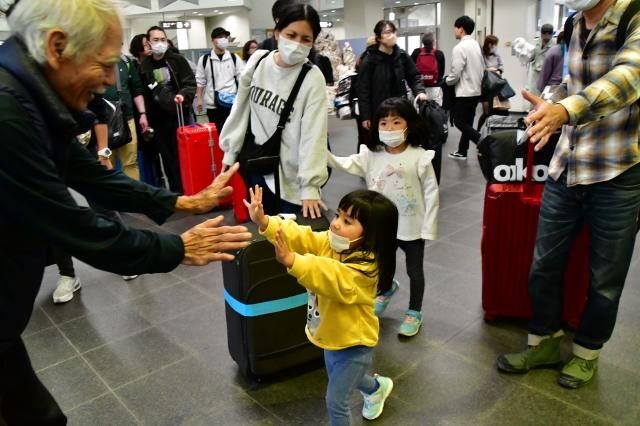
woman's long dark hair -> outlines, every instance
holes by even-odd
[[[256,43],[256,47],[258,44],[256,40],[248,40],[244,45],[242,49],[242,58],[245,62],[248,61],[248,60],[251,55],[250,53],[249,55],[249,50],[252,44]]]
[[[144,51],[144,39],[148,40],[147,34],[138,34],[132,38],[129,47],[129,51],[133,57],[139,60],[141,55],[143,55]]]
[[[379,123],[381,119],[391,116],[397,116],[403,118],[407,123],[407,143],[412,146],[419,147],[425,144],[428,136],[425,122],[420,117],[411,102],[407,99],[395,97],[384,100],[377,109],[375,116],[370,128],[371,136],[368,142],[368,148],[372,151],[380,151],[384,145],[379,138]]]
[[[491,49],[491,45],[497,45],[499,41],[499,40],[496,36],[492,35],[487,35],[485,38],[484,43],[482,48],[483,54],[486,57],[490,55],[492,53],[490,49]]]
[[[369,190],[356,190],[344,196],[341,200],[338,207],[343,212],[349,212],[351,217],[358,220],[363,228],[363,240],[358,249],[367,254],[373,254],[377,267],[378,282],[377,289],[378,293],[384,293],[390,289],[395,271],[395,260],[397,243],[398,211],[393,202],[383,195],[377,192]],[[350,260],[356,262],[368,261],[364,257]]]
[[[311,6],[297,3],[287,7],[282,11],[274,30],[281,31],[293,22],[302,21],[308,22],[312,30],[314,43],[321,30],[319,16],[316,10]]]

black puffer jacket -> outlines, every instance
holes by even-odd
[[[379,51],[379,44],[368,47],[366,55],[360,66],[358,74],[358,93],[360,113],[363,121],[373,119],[377,108],[382,101],[391,97],[401,97],[407,95],[406,85],[409,85],[414,96],[424,92],[421,76],[414,63],[406,52],[395,45],[391,55]]]
[[[52,245],[95,267],[124,275],[169,271],[177,266],[185,255],[180,236],[159,234],[146,230],[135,230],[76,204],[67,188],[72,188],[88,198],[109,209],[143,213],[160,223],[173,213],[176,201],[176,194],[129,179],[122,173],[105,169],[74,137],[80,132],[78,114],[72,114],[45,80],[42,69],[27,52],[23,43],[11,36],[0,48],[0,172],[0,292],[0,354],[18,338],[27,325],[48,259],[48,248]],[[90,115],[88,126],[94,118]]]

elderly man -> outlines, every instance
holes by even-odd
[[[111,0],[56,0],[20,0],[5,12],[13,34],[0,48],[0,220],[0,424],[60,425],[66,423],[66,418],[55,401],[36,376],[20,336],[29,320],[47,261],[48,246],[55,246],[98,268],[124,275],[170,271],[180,264],[203,265],[213,261],[230,260],[234,257],[223,252],[246,246],[251,236],[244,227],[221,227],[222,217],[208,220],[178,236],[133,229],[76,204],[68,191],[68,186],[105,207],[117,210],[144,213],[160,223],[175,211],[204,212],[216,206],[220,198],[229,195],[231,188],[224,186],[237,165],[196,196],[184,197],[132,180],[123,174],[105,169],[74,137],[83,127],[76,119],[93,97],[115,83],[115,68],[119,60],[122,37],[119,15]]]
[[[601,349],[611,336],[615,325],[619,303],[633,252],[640,200],[639,104],[640,90],[640,14],[635,14],[629,22],[625,40],[619,51],[614,47],[622,16],[631,4],[630,0],[567,1],[566,6],[580,11],[575,15],[569,50],[570,78],[568,82],[568,97],[555,104],[546,103],[525,91],[522,95],[536,107],[527,120],[535,125],[529,130],[530,139],[538,151],[559,127],[565,125],[551,162],[540,212],[535,249],[529,282],[534,314],[529,326],[528,348],[522,352],[500,356],[496,364],[501,372],[524,373],[534,368],[554,366],[561,363],[560,347],[563,336],[561,322],[563,275],[570,246],[583,223],[590,227],[590,279],[588,299],[573,341],[573,356],[564,366],[558,379],[560,385],[571,388],[582,386],[594,377]]]

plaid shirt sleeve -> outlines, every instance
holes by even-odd
[[[640,98],[640,13],[630,21],[625,42],[619,51],[615,51],[616,36],[620,19],[631,0],[620,0],[613,4],[585,41],[580,39],[584,20],[577,14],[569,52],[570,77],[568,83],[568,91],[570,96],[559,102],[569,113],[569,124],[565,125],[550,166],[549,175],[556,180],[566,169],[568,186],[591,184],[610,180],[619,175],[640,161],[638,126],[640,122],[640,109],[637,102]]]

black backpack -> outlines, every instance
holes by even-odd
[[[448,135],[448,117],[446,112],[434,101],[424,101],[419,103],[418,107],[420,116],[426,124],[428,133],[427,140],[422,146],[426,149],[435,149],[442,146],[446,142]]]

